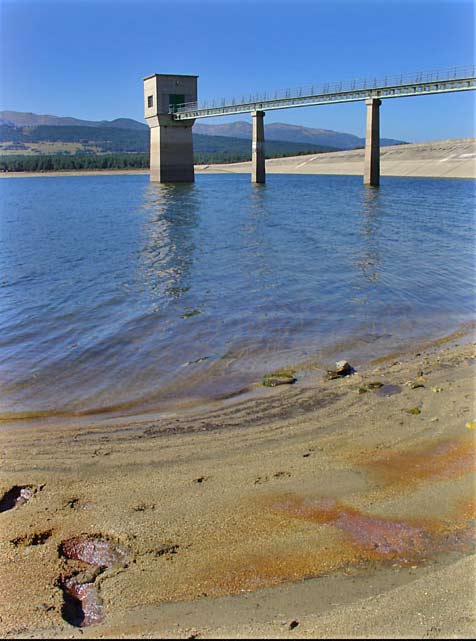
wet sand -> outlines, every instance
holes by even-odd
[[[13,488],[27,488],[24,500],[0,513],[1,543],[0,565],[1,631],[3,637],[105,638],[347,637],[473,638],[476,633],[475,511],[475,349],[474,334],[428,345],[372,363],[349,377],[324,381],[321,372],[298,378],[297,383],[166,415],[53,425],[23,426],[0,431],[0,497]],[[82,536],[121,551],[118,561],[106,561],[91,580],[105,616],[100,623],[81,629],[64,620],[64,580],[80,570],[90,572],[92,565],[67,558],[68,538]]]

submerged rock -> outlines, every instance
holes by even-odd
[[[188,310],[181,315],[182,320],[183,319],[186,319],[202,314],[201,310],[195,309],[191,310]]]
[[[369,390],[370,389],[378,389],[382,387],[385,384],[379,381],[371,381],[366,384]]]
[[[417,415],[421,414],[421,412],[420,408],[416,407],[406,410],[408,411],[406,412],[412,415]]]
[[[335,371],[341,375],[345,375],[350,372],[354,370],[353,369],[349,362],[345,360],[341,360],[341,361],[336,362],[336,366]]]
[[[365,383],[360,387],[359,388],[359,394],[362,394],[372,390],[377,390],[383,387],[384,385],[385,384],[379,381],[370,381],[372,382]]]
[[[285,384],[294,384],[297,380],[295,376],[295,370],[289,369],[283,369],[264,376],[262,380],[262,385],[272,387]]]
[[[355,369],[351,366],[349,362],[344,360],[336,362],[335,370],[327,370],[326,379],[331,380],[344,377],[355,373]]]
[[[420,381],[418,379],[420,378],[421,379],[421,377],[416,377],[418,378],[414,380],[416,381],[408,381],[404,384],[412,389],[424,388],[425,386],[421,380]]]
[[[400,386],[392,384],[384,384],[376,390],[376,395],[380,397],[386,397],[401,393],[402,390]]]
[[[286,384],[292,384],[296,382],[296,378],[292,377],[276,376],[268,375],[263,378],[262,385],[272,387]]]

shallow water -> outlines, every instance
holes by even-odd
[[[2,203],[0,237],[0,380],[1,412],[4,419],[38,415],[108,412],[129,413],[161,409],[176,401],[213,398],[238,391],[278,367],[302,363],[318,369],[345,355],[358,363],[382,355],[416,339],[436,338],[475,318],[474,180],[384,178],[379,189],[365,188],[359,176],[268,175],[266,186],[251,185],[248,175],[198,175],[194,185],[150,185],[148,176],[113,176],[8,178],[0,181]]]

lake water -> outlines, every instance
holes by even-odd
[[[103,412],[130,414],[171,407],[177,402],[201,401],[235,393],[277,367],[297,364],[303,371],[324,368],[343,356],[358,364],[418,339],[438,337],[475,318],[474,180],[383,178],[380,189],[365,188],[359,176],[268,175],[266,186],[251,185],[248,175],[197,175],[195,185],[152,185],[147,176],[110,176],[9,178],[1,180],[0,275],[0,380],[1,416],[4,420],[39,415],[61,415]]]

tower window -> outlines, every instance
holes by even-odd
[[[149,108],[153,107],[153,95],[149,95],[147,99],[148,108]]]

